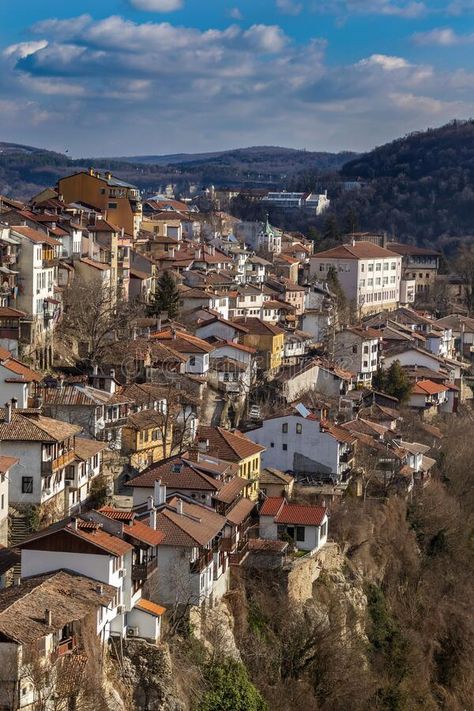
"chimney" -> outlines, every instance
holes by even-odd
[[[44,618],[45,624],[49,627],[53,626],[52,625],[52,612],[50,609],[46,609],[45,612]]]
[[[199,451],[204,452],[208,452],[209,450],[209,440],[207,439],[200,439],[198,443],[198,447]]]
[[[150,511],[153,507],[153,498],[152,496],[148,496],[147,499],[147,510],[149,510]]]
[[[10,424],[12,419],[12,406],[10,401],[6,403],[5,402],[5,407],[6,411],[5,416],[5,422],[6,424]]]
[[[94,176],[95,174],[94,168],[90,167],[88,172],[90,176]]]
[[[97,364],[93,366],[93,375],[98,375],[98,366]]]
[[[16,398],[12,397],[11,400],[11,404],[12,410],[15,410],[17,408],[18,400]]]
[[[77,531],[78,527],[77,522],[77,518],[75,517],[74,516],[71,520],[71,527],[73,531]]]
[[[157,514],[155,507],[151,507],[149,514],[149,527],[155,530],[156,528],[157,519],[156,512]]]
[[[98,584],[96,587],[96,591],[99,595],[103,595],[104,593],[104,588],[102,584]]]
[[[115,379],[116,372],[114,368],[111,368],[110,371],[110,375],[111,379]]]
[[[166,503],[166,496],[167,490],[166,485],[161,484],[161,479],[157,479],[154,484],[154,502],[157,507],[165,503]]]
[[[182,500],[178,498],[177,500],[176,509],[177,513],[180,515],[184,514],[183,513],[183,502]]]

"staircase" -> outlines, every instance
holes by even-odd
[[[31,532],[25,515],[14,508],[10,506],[9,511],[9,534],[8,539],[9,547],[14,548],[28,536]],[[9,571],[8,578],[11,585],[21,574],[21,566],[19,562]]]

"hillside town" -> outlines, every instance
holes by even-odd
[[[264,221],[241,220],[230,213],[233,190],[213,191],[210,210],[201,209],[192,197],[159,194],[146,199],[134,185],[93,168],[63,177],[27,202],[0,195],[0,709],[27,710],[61,708],[52,701],[78,699],[78,675],[73,671],[96,675],[106,654],[119,658],[122,644],[132,639],[154,645],[189,624],[197,627],[235,589],[243,570],[255,574],[305,575],[311,587],[338,552],[331,530],[332,518],[348,499],[386,499],[394,494],[407,501],[433,484],[445,423],[471,404],[474,322],[467,307],[469,286],[441,270],[439,251],[397,242],[385,233],[350,232],[335,247],[319,250],[315,240]],[[262,204],[321,213],[329,206],[327,194],[280,191],[255,196]]]

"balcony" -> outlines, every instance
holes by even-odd
[[[132,565],[131,577],[133,582],[139,581],[143,581],[147,580],[150,575],[157,569],[157,557],[145,563]]]
[[[200,555],[198,559],[190,563],[190,573],[194,574],[196,573],[200,573],[212,563],[213,559],[213,554],[212,550],[207,550]]]
[[[45,268],[50,268],[57,267],[59,263],[59,259],[55,257],[56,258],[42,258],[42,267]]]
[[[77,640],[75,635],[73,635],[66,639],[60,641],[57,646],[52,655],[53,661],[73,652],[77,647]]]
[[[75,455],[74,450],[71,450],[56,458],[41,462],[41,472],[43,476],[49,476],[54,472],[65,467],[70,464],[74,461]]]

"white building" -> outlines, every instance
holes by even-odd
[[[262,453],[262,466],[310,475],[315,479],[332,479],[338,481],[346,477],[350,469],[355,439],[351,434],[336,426],[324,426],[320,419],[310,413],[302,406],[298,406],[291,414],[277,415],[264,420],[261,426],[245,433],[247,437],[266,448]]]
[[[310,277],[320,280],[326,280],[331,269],[335,269],[341,287],[349,303],[354,304],[360,315],[386,310],[394,310],[400,303],[400,288],[402,273],[402,256],[370,242],[354,241],[350,244],[341,245],[329,250],[318,253],[310,257]]]
[[[337,333],[335,337],[335,361],[344,368],[354,373],[357,383],[364,385],[370,385],[372,380],[373,374],[377,371],[382,344],[382,335],[378,330],[355,326],[349,327]]]
[[[276,540],[283,537],[289,537],[293,540],[295,547],[299,550],[314,554],[322,548],[327,541],[328,529],[328,519],[326,507],[320,506],[309,506],[289,503],[282,497],[269,497],[264,502],[259,512],[260,532],[260,537],[265,539]]]
[[[14,465],[18,463],[18,459],[13,457],[4,456],[0,456],[0,546],[8,546],[9,540],[8,541],[9,525],[8,521],[9,509],[9,486],[10,472]]]
[[[20,287],[16,304],[17,308],[32,316],[30,341],[35,351],[33,355],[39,362],[41,367],[45,369],[52,363],[52,334],[60,313],[59,304],[55,291],[57,284],[58,261],[61,250],[61,243],[45,233],[26,226],[13,226],[10,235],[20,243],[18,262]]]
[[[271,254],[279,254],[281,251],[281,231],[271,226],[267,218],[266,222],[250,222],[246,221],[237,223],[234,227],[234,231],[237,238],[249,246],[255,251],[261,251]]]

